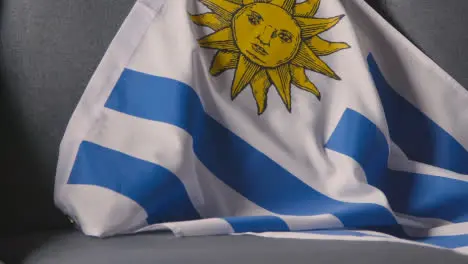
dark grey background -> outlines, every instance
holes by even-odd
[[[80,255],[89,256],[91,263],[104,263],[100,260],[105,253],[117,263],[127,263],[141,254],[141,260],[135,263],[173,263],[174,257],[180,257],[175,263],[188,260],[189,256],[198,256],[200,262],[209,260],[211,252],[220,252],[219,258],[231,260],[233,264],[245,259],[260,264],[263,256],[270,256],[269,260],[277,260],[281,263],[291,260],[290,253],[298,256],[296,263],[341,263],[353,258],[362,263],[377,263],[384,259],[396,258],[394,262],[407,263],[425,259],[426,263],[446,263],[441,258],[452,256],[455,262],[455,255],[432,250],[381,243],[364,244],[282,240],[276,241],[257,238],[237,238],[229,237],[201,239],[197,238],[177,240],[169,236],[149,236],[120,238],[102,241],[86,238],[70,231],[54,231],[48,234],[46,230],[60,230],[71,227],[65,218],[53,205],[53,184],[59,144],[69,119],[87,83],[120,25],[133,4],[135,0],[4,0],[0,5],[0,217],[0,255],[11,263],[27,258],[33,263],[79,263],[87,262]],[[463,85],[468,88],[468,0],[368,0],[378,10],[404,34]],[[163,250],[165,254],[151,255],[153,249]]]

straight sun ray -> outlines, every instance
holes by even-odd
[[[245,88],[260,69],[259,65],[253,63],[249,60],[243,55],[240,55],[239,61],[237,67],[234,78],[231,93],[231,98],[234,100]]]
[[[320,56],[324,56],[332,54],[341,50],[350,48],[350,47],[347,43],[341,42],[330,42],[319,37],[320,36],[315,36],[313,37],[304,41],[309,48],[317,55]]]
[[[239,53],[234,52],[222,51],[218,51],[215,56],[212,62],[211,69],[210,67],[210,72],[213,76],[217,76],[227,70],[236,68],[237,65],[239,60]]]
[[[301,28],[301,30],[302,38],[306,39],[317,35],[323,32],[328,30],[337,24],[344,16],[345,15],[340,15],[335,17],[329,18],[313,18],[295,17],[296,20]]]
[[[194,15],[190,15],[191,19],[196,25],[209,27],[210,28],[215,31],[225,28],[230,26],[230,23],[221,18],[220,16],[214,13],[204,13],[206,14]]]
[[[328,76],[337,80],[341,80],[339,76],[324,62],[318,57],[314,53],[310,48],[308,48],[306,44],[302,43],[300,47],[297,56],[290,62],[297,66],[305,68]]]
[[[198,40],[199,44],[202,48],[206,48],[223,50],[237,52],[238,50],[233,38],[232,29],[230,28],[226,28],[219,31],[213,33],[202,38]]]
[[[229,21],[231,20],[233,15],[237,10],[241,8],[241,5],[225,0],[198,0],[215,13],[219,15],[223,20]]]
[[[321,100],[321,96],[320,92],[315,85],[308,78],[305,73],[305,69],[304,68],[293,65],[291,65],[290,68],[291,69],[292,83],[297,87],[313,94],[319,99],[317,100]]]
[[[295,9],[295,16],[309,17],[313,17],[316,13],[317,12],[320,5],[321,0],[308,0],[302,3],[296,4]]]
[[[257,105],[258,115],[260,115],[266,110],[267,104],[267,96],[271,83],[269,79],[265,70],[260,70],[254,77],[250,83],[253,95],[255,99]]]
[[[289,112],[291,112],[291,76],[288,63],[282,65],[275,68],[267,70],[268,75],[275,86],[282,100]]]

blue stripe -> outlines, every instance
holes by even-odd
[[[148,214],[147,220],[148,224],[167,222],[199,219],[200,217],[192,204],[182,183],[176,176],[166,169],[162,167],[95,144],[88,142],[82,142],[79,149],[75,163],[67,184],[93,185],[106,188],[125,196],[131,199],[140,205]]]
[[[427,116],[397,93],[388,83],[384,77],[371,53],[368,57],[369,67],[384,107],[391,138],[411,160],[420,162],[463,174],[468,174],[468,152],[459,142]]]
[[[376,186],[385,193],[394,211],[415,216],[437,218],[455,222],[464,222],[468,221],[468,183],[462,181],[436,176],[396,171],[389,170],[389,175],[382,184]]]
[[[366,175],[368,183],[373,186],[379,186],[382,180],[386,179],[389,150],[388,144],[384,135],[377,126],[368,119],[359,113],[348,108],[344,113],[334,132],[324,147],[350,157],[360,164]]]
[[[168,123],[181,128],[188,132],[193,137],[194,151],[199,159],[216,177],[251,201],[268,210],[279,214],[290,215],[314,215],[331,213],[338,217],[346,227],[359,227],[389,225],[395,224],[395,220],[391,214],[385,207],[374,204],[362,204],[348,203],[335,200],[313,189],[262,153],[221,125],[204,112],[200,99],[191,87],[174,80],[149,75],[126,69],[123,73],[106,104],[108,108],[141,118]]]
[[[238,233],[253,232],[285,232],[290,231],[287,225],[281,218],[274,216],[246,216],[242,217],[232,217],[224,218],[233,228],[234,232]]]
[[[461,181],[442,177],[387,170],[387,163],[389,149],[388,144],[383,134],[376,125],[357,112],[347,109],[328,142],[326,147],[339,153],[349,156],[359,163],[365,172],[369,184],[383,191],[394,211],[415,216],[438,218],[455,222],[463,222],[468,220],[468,183]]]

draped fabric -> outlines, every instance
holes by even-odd
[[[85,234],[99,237],[168,229],[180,236],[190,236],[246,233],[269,237],[385,241],[416,243],[468,252],[468,92],[391,26],[362,0],[296,1],[290,0],[139,0],[135,5],[110,46],[87,88],[70,121],[61,145],[55,187],[55,202]]]

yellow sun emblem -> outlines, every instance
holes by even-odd
[[[197,40],[202,48],[215,49],[219,50],[212,61],[210,72],[214,77],[229,69],[236,69],[231,91],[232,101],[250,84],[257,106],[259,116],[263,113],[267,106],[267,93],[273,83],[287,110],[291,113],[291,85],[312,93],[320,100],[321,95],[318,89],[306,76],[305,69],[314,71],[335,79],[340,80],[337,74],[323,61],[318,57],[331,54],[343,49],[350,48],[348,44],[341,42],[328,42],[317,35],[328,30],[337,24],[344,15],[328,18],[314,18],[320,4],[320,0],[308,0],[299,4],[294,0],[199,0],[213,12],[191,16],[192,21],[197,25],[209,27],[216,32]]]

